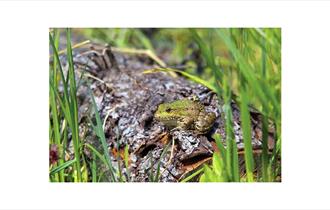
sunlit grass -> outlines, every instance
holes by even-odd
[[[58,53],[59,32],[55,28],[54,33],[56,38],[54,42],[53,36],[49,34],[50,45],[51,45],[53,51],[54,65],[50,72],[50,102],[52,109],[52,118],[53,122],[50,126],[55,129],[55,142],[59,149],[59,154],[62,154],[59,160],[59,164],[64,164],[65,158],[65,145],[59,134],[59,128],[62,128],[64,133],[67,133],[67,129],[71,130],[74,152],[73,172],[69,178],[77,182],[88,181],[84,180],[82,175],[83,171],[81,159],[82,156],[81,151],[81,141],[79,137],[78,112],[77,97],[76,95],[77,91],[72,54],[71,41],[71,34],[69,29],[66,30],[67,46],[67,61],[69,66],[67,75],[65,77],[60,61]],[[50,178],[53,181],[63,181],[63,170],[60,170],[59,173],[61,178],[58,180]],[[59,84],[63,84],[63,93],[60,93],[59,88]],[[57,113],[58,107],[60,108],[60,114]],[[87,166],[83,163],[85,170]],[[58,75],[60,75],[60,79],[58,81]],[[60,124],[60,119],[62,120],[62,124]],[[63,137],[64,141],[67,137]]]
[[[214,32],[225,45],[230,55],[226,57],[230,61],[225,64],[232,63],[232,67],[225,69],[220,61],[217,65],[215,61],[208,61],[217,57],[213,55],[213,49],[214,43],[204,41],[198,34],[196,30],[192,30],[194,38],[198,44],[208,67],[212,68],[215,81],[215,86],[218,97],[224,99],[225,103],[226,130],[227,136],[227,148],[222,148],[221,143],[217,143],[219,148],[222,153],[223,158],[219,159],[218,154],[214,153],[215,161],[227,167],[220,168],[213,164],[213,169],[206,167],[201,181],[210,181],[215,180],[219,181],[219,176],[223,176],[222,170],[226,170],[228,179],[223,178],[220,180],[238,181],[238,172],[237,149],[232,137],[232,127],[231,116],[229,103],[231,94],[237,94],[236,101],[240,104],[241,118],[241,124],[243,132],[244,148],[244,155],[246,171],[246,181],[271,181],[275,180],[280,168],[277,164],[277,157],[280,156],[280,129],[276,130],[277,138],[275,138],[277,148],[274,149],[271,161],[269,160],[267,143],[268,141],[268,119],[272,119],[275,124],[280,128],[281,124],[281,117],[280,84],[276,84],[280,81],[281,76],[280,71],[281,50],[280,35],[280,30],[276,29],[265,29],[266,33],[261,29],[215,29]],[[261,157],[262,159],[262,178],[259,180],[254,179],[255,164],[254,163],[251,139],[251,123],[250,119],[249,106],[253,106],[263,113],[263,148]],[[268,45],[279,51],[267,51]],[[273,170],[272,176],[269,175],[271,170]],[[257,51],[261,54],[259,59]],[[226,58],[218,58],[221,60]]]

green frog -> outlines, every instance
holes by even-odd
[[[182,99],[183,100],[178,100],[168,103],[164,103],[159,105],[155,115],[155,119],[165,124],[169,129],[177,128],[187,130],[194,130],[201,134],[207,133],[212,127],[215,121],[216,117],[213,112],[206,112],[204,106],[200,102],[196,100]]]

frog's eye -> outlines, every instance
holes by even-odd
[[[170,112],[171,110],[171,108],[169,107],[168,108],[167,107],[165,111],[167,112]]]

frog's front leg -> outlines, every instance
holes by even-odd
[[[193,125],[192,127],[194,120],[192,117],[185,117],[177,121],[177,126],[179,129],[188,130],[193,128]]]
[[[212,127],[216,119],[216,115],[212,112],[207,113],[205,112],[204,112],[199,115],[197,120],[194,125],[196,130],[201,133],[203,134],[208,132]]]

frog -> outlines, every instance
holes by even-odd
[[[204,134],[210,131],[216,119],[215,113],[206,111],[204,106],[198,100],[184,99],[180,99],[171,102],[160,104],[157,109],[154,116],[156,120],[162,123],[170,129],[176,129],[191,130],[195,131],[200,134]]]

